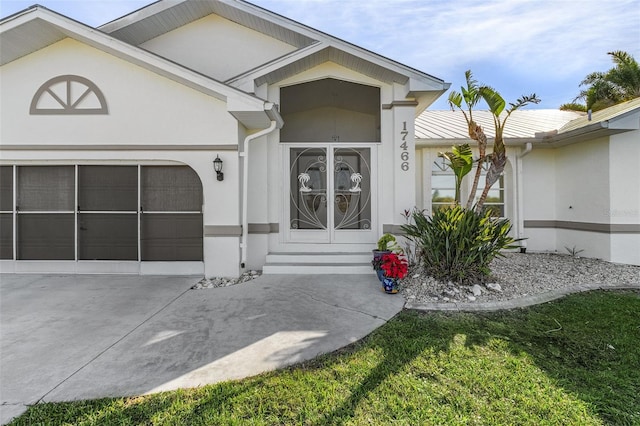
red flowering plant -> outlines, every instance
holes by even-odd
[[[403,255],[399,255],[395,253],[390,253],[388,254],[384,254],[382,257],[381,267],[384,272],[385,277],[389,278],[400,279],[404,278],[408,272],[408,263],[406,259]]]

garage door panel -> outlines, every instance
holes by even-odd
[[[199,261],[203,260],[202,251],[202,236],[203,230],[202,215],[198,214],[143,214],[141,224],[142,261]]]
[[[138,260],[137,229],[137,214],[113,214],[79,214],[79,260]]]

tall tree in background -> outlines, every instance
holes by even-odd
[[[614,62],[615,66],[606,72],[594,72],[586,76],[584,80],[580,83],[580,86],[587,86],[574,101],[581,99],[586,100],[586,108],[583,109],[597,111],[619,103],[640,97],[640,66],[633,56],[623,51],[615,51],[613,52],[608,52]],[[559,108],[565,110],[579,110],[582,108],[575,108],[581,104],[564,104]]]

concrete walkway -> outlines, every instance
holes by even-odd
[[[362,338],[394,316],[403,308],[404,300],[401,296],[384,294],[375,275],[339,275],[321,276],[277,275],[263,276],[249,283],[225,288],[198,290],[188,290],[199,280],[195,277],[2,275],[0,281],[0,422],[4,424],[26,410],[26,406],[42,401],[64,401],[112,396],[136,395],[185,387],[193,387],[224,380],[241,378],[313,358],[319,354],[330,352]]]

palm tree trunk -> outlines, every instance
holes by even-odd
[[[473,205],[477,188],[481,175],[482,164],[486,155],[487,138],[481,126],[477,125],[475,122],[471,122],[469,128],[470,137],[478,142],[479,154],[479,158],[474,179],[467,203],[465,208],[470,209]]]

